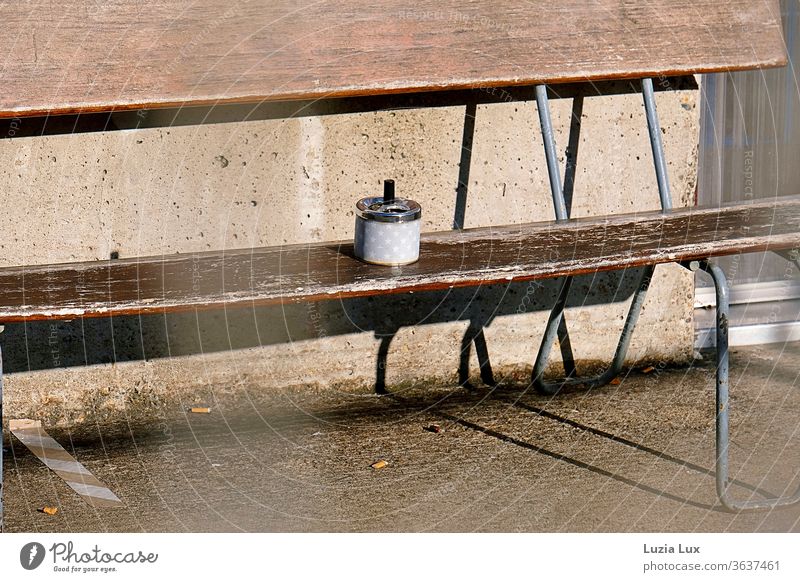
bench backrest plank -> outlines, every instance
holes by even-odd
[[[666,214],[657,212],[608,218],[580,219],[565,223],[543,223],[472,229],[423,235],[420,262],[397,269],[364,264],[352,256],[352,242],[299,245],[60,265],[0,268],[0,322],[149,313],[365,296],[540,279],[745,252],[800,248],[800,196],[717,209],[679,209]]]
[[[786,62],[777,0],[661,0],[657,2],[586,0],[442,0],[438,2],[379,0],[268,0],[245,2],[226,0],[174,0],[94,2],[67,0],[54,7],[42,2],[0,4],[3,33],[0,37],[0,117],[208,104],[372,95],[421,91],[642,77],[780,66]]]

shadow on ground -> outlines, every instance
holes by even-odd
[[[95,426],[80,433],[54,432],[56,438],[124,500],[126,507],[115,511],[90,508],[16,440],[12,440],[6,463],[6,523],[8,531],[797,531],[800,508],[736,514],[721,510],[714,493],[713,364],[703,360],[690,368],[628,374],[619,385],[587,392],[577,391],[551,398],[535,395],[524,385],[509,383],[469,391],[453,386],[390,387],[390,396],[339,392],[265,391],[262,386],[242,387],[235,397],[214,399],[211,414],[189,414],[168,409],[151,424],[139,426]],[[800,344],[734,350],[732,381],[732,472],[737,481],[736,494],[745,497],[782,493],[798,481],[800,460],[798,371]],[[59,505],[59,514],[51,517],[36,511],[44,505]],[[384,469],[373,469],[370,464],[382,459],[388,463]]]

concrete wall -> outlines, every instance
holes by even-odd
[[[400,195],[416,198],[424,207],[423,232],[450,229],[458,178],[464,108],[456,107],[321,117],[0,140],[0,178],[4,199],[0,265],[107,259],[114,250],[122,257],[350,238],[356,199],[379,192],[383,178],[396,178]],[[524,379],[529,372],[556,287],[528,284],[440,294],[228,312],[7,326],[1,338],[6,370],[6,405],[9,416],[35,416],[62,423],[147,411],[148,407],[195,401],[209,389],[238,393],[310,385],[367,392],[374,381],[378,336],[397,331],[388,358],[388,386],[417,381],[455,381],[462,335],[470,319],[487,324],[486,335],[497,376]],[[535,103],[499,103],[478,107],[466,217],[468,227],[552,219],[553,215]],[[584,108],[573,217],[656,209],[658,198],[640,95],[587,98]],[[631,362],[684,362],[692,350],[692,278],[676,266],[660,266],[629,353]],[[617,274],[577,283],[567,315],[577,359],[589,363],[609,360],[635,283]],[[687,205],[694,196],[698,118],[695,91],[657,95],[675,205]],[[553,101],[553,116],[560,151],[566,146],[571,102]]]

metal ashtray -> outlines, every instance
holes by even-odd
[[[393,266],[409,264],[417,261],[419,257],[421,206],[414,200],[395,197],[395,185],[393,180],[384,180],[384,197],[369,197],[359,200],[357,204],[354,247],[356,256],[366,262],[375,264]]]

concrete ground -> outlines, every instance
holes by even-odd
[[[393,396],[327,391],[270,392],[263,386],[209,392],[143,425],[115,424],[50,433],[125,501],[124,509],[98,510],[87,505],[15,439],[6,442],[6,531],[739,531],[800,531],[800,508],[733,514],[721,509],[714,494],[713,360],[707,356],[689,368],[629,372],[619,385],[545,399],[507,376],[496,390],[478,386],[473,392],[442,386],[395,386]],[[798,484],[800,464],[800,343],[734,349],[732,356],[732,470],[745,486],[774,493]],[[190,404],[210,404],[211,414],[187,414],[182,411]],[[57,505],[61,511],[51,517],[38,511],[43,505]],[[389,464],[376,470],[369,466],[382,458]],[[737,486],[736,494],[749,497],[750,490]]]

